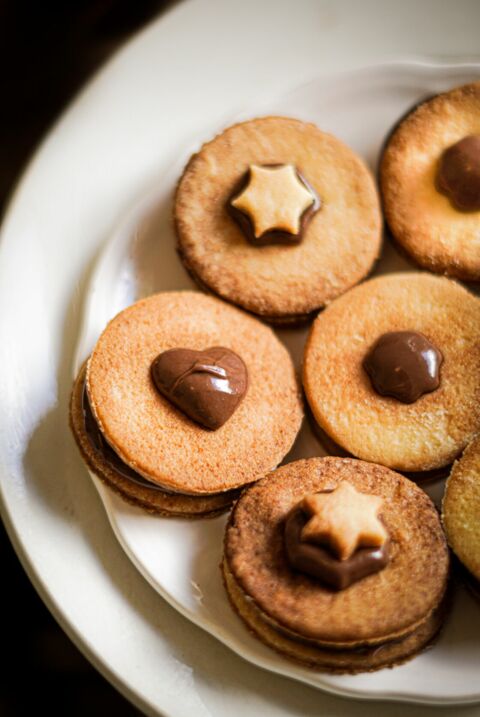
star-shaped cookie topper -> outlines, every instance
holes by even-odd
[[[302,541],[326,545],[335,553],[340,560],[345,560],[352,556],[359,547],[381,547],[387,541],[388,535],[384,526],[378,518],[378,514],[383,502],[380,497],[359,492],[349,482],[343,481],[331,492],[319,493],[307,496],[303,499],[301,507],[311,517],[302,529],[301,536]]]
[[[309,208],[317,208],[318,199],[315,194],[300,177],[295,167],[291,164],[286,164],[275,166],[261,166],[253,164],[249,168],[248,181],[246,187],[230,201],[231,206],[246,215],[252,224],[253,234],[256,240],[269,232],[284,232],[293,236],[299,236],[302,226],[302,217]]]

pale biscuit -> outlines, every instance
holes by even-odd
[[[453,551],[475,579],[480,582],[480,437],[477,437],[467,448],[460,459],[455,463],[447,483],[443,501],[443,521],[449,543]]]
[[[480,133],[480,82],[475,82],[439,95],[423,103],[402,120],[389,139],[381,159],[380,172],[381,191],[386,219],[396,241],[416,263],[428,270],[472,281],[480,281],[480,211],[462,212],[454,208],[447,197],[436,190],[436,176],[439,160],[444,150],[466,136]]]
[[[331,304],[314,322],[305,348],[303,378],[306,395],[314,417],[322,430],[342,448],[357,457],[382,464],[401,471],[421,472],[449,465],[461,452],[480,428],[480,300],[454,281],[423,273],[401,273],[375,278],[355,288]],[[363,359],[375,341],[385,332],[408,330],[421,332],[440,349],[444,358],[440,371],[440,388],[407,405],[393,398],[379,395],[374,389],[362,365]]]
[[[294,323],[302,320],[364,278],[371,269],[380,252],[382,224],[377,194],[373,178],[363,162],[355,153],[336,138],[323,132],[312,124],[284,117],[263,117],[232,126],[207,143],[190,160],[180,180],[176,194],[174,216],[178,239],[179,254],[188,270],[202,287],[274,323]],[[318,195],[322,204],[306,225],[302,242],[294,246],[273,245],[260,247],[251,245],[227,210],[227,203],[233,190],[251,164],[293,164]]]

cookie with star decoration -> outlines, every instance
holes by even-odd
[[[201,287],[275,324],[296,324],[306,320],[315,312],[364,278],[370,271],[380,252],[382,224],[377,193],[372,176],[361,158],[339,140],[312,124],[285,117],[262,117],[231,126],[201,148],[189,161],[179,182],[176,193],[174,215],[179,254],[187,270]]]
[[[233,510],[226,530],[222,568],[225,586],[232,606],[248,627],[260,640],[286,657],[321,671],[354,673],[374,670],[404,662],[430,645],[439,632],[447,610],[447,583],[449,571],[449,554],[439,515],[427,494],[405,477],[382,466],[354,459],[329,457],[300,460],[283,466],[243,492]]]

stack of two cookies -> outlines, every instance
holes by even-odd
[[[385,467],[347,458],[320,458],[294,462],[281,468],[245,492],[234,507],[226,532],[223,571],[227,592],[234,608],[253,633],[272,648],[294,660],[323,671],[356,673],[398,664],[420,652],[437,635],[445,616],[449,559],[448,550],[438,516],[428,496],[411,481]]]
[[[278,465],[293,443],[302,421],[302,401],[293,365],[288,353],[270,329],[246,314],[216,299],[192,292],[170,292],[149,297],[124,310],[109,323],[75,382],[71,403],[71,424],[76,441],[89,469],[129,501],[155,513],[188,517],[215,515],[229,507],[241,487],[256,480]]]

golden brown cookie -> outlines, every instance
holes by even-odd
[[[475,82],[439,95],[421,104],[402,121],[389,138],[381,160],[380,177],[384,211],[389,226],[395,239],[417,264],[431,271],[473,281],[480,281],[480,82]],[[470,146],[466,148],[463,139],[477,138],[469,141]]]
[[[71,398],[70,413],[70,425],[79,450],[88,468],[99,478],[128,502],[150,512],[171,517],[212,517],[226,510],[237,496],[239,491],[227,491],[213,495],[193,496],[166,491],[144,479],[120,460],[108,446],[87,429],[86,414],[89,410],[85,393],[85,384],[86,364],[76,378]]]
[[[229,127],[192,156],[181,178],[176,192],[175,215],[179,254],[188,270],[202,287],[273,323],[289,323],[303,320],[366,276],[379,254],[381,239],[381,219],[377,195],[372,176],[361,159],[340,141],[309,123],[285,117],[263,117]],[[252,217],[259,234],[255,241],[268,245],[257,245],[249,240],[231,205],[231,201]],[[308,215],[299,236],[295,234],[305,211]],[[287,205],[291,212],[276,211]]]
[[[302,420],[302,403],[293,365],[287,351],[270,329],[252,317],[216,299],[197,292],[166,292],[142,300],[123,311],[110,322],[100,337],[87,364],[86,393],[94,424],[101,437],[123,464],[147,481],[147,486],[133,483],[127,490],[128,478],[106,468],[105,463],[92,449],[91,441],[85,433],[85,408],[82,404],[82,378],[78,377],[72,397],[71,422],[77,442],[90,468],[127,497],[153,510],[184,514],[207,513],[225,508],[235,496],[235,489],[258,479],[281,461],[292,445]],[[226,383],[224,370],[230,371],[239,361],[246,369],[246,390],[222,418],[223,424],[215,430],[203,426],[197,413],[212,407],[215,396],[229,400],[235,378]],[[171,398],[155,385],[152,367],[158,357],[169,357],[166,377],[174,368],[178,353],[172,349],[188,350],[178,357],[179,373],[173,380]],[[214,347],[222,347],[220,354],[234,352],[237,363],[214,361],[209,364],[205,357],[216,353]],[[183,388],[183,398],[193,395],[193,418],[180,407],[178,387]],[[184,359],[193,353],[201,357],[185,370]],[[163,490],[154,498],[148,483]]]
[[[348,672],[371,670],[403,661],[417,653],[429,644],[439,629],[444,616],[444,604],[449,568],[449,553],[438,515],[429,497],[411,481],[385,467],[353,459],[327,457],[297,461],[283,466],[244,492],[234,507],[226,530],[223,569],[226,588],[233,605],[247,625],[262,640],[283,654],[319,669]],[[302,504],[306,496],[335,494],[345,482],[365,498],[381,499],[380,517],[388,535],[388,562],[378,571],[356,580],[344,589],[335,589],[320,578],[292,566],[286,532],[290,517]]]
[[[352,455],[403,471],[422,472],[447,466],[457,457],[480,428],[480,301],[458,284],[448,279],[420,273],[402,273],[375,278],[355,288],[331,304],[314,322],[305,348],[303,378],[306,395],[315,420],[329,437]],[[381,395],[382,383],[375,388],[366,366],[366,360],[378,346],[377,342],[389,333],[419,332],[430,347],[428,356],[432,361],[438,348],[441,354],[438,389],[420,381],[420,395],[415,381],[409,385],[408,366],[394,364],[400,355],[398,346],[394,344],[385,367],[404,380],[411,394],[403,397],[409,404],[392,395]]]
[[[467,448],[460,459],[455,463],[447,483],[443,501],[443,521],[449,545],[477,583],[477,591],[480,580],[480,437],[477,437]]]

